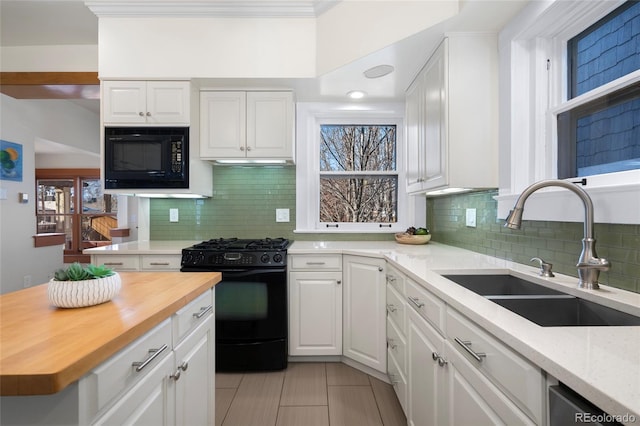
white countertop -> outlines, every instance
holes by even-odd
[[[289,249],[288,254],[337,253],[384,257],[396,267],[525,357],[608,413],[614,415],[632,415],[640,422],[640,327],[542,327],[444,278],[440,274],[459,272],[507,273],[513,272],[544,285],[640,316],[640,294],[630,292],[602,285],[600,290],[584,290],[577,287],[577,278],[555,273],[555,278],[540,278],[536,268],[450,246],[434,243],[421,246],[402,245],[392,242],[314,242],[296,241]]]
[[[627,312],[640,316],[640,294],[630,292],[603,285],[600,290],[585,290],[577,288],[577,278],[559,274],[552,278],[538,278],[536,268],[450,246],[434,243],[423,245],[400,245],[393,241],[295,241],[288,250],[288,254],[308,254],[329,253],[363,255],[385,258],[396,267],[525,357],[608,413],[614,415],[632,415],[640,422],[640,327],[542,327],[444,278],[440,274],[459,272],[503,273],[512,272],[544,285]],[[201,241],[150,241],[126,243],[84,250],[85,254],[180,254],[182,249]]]

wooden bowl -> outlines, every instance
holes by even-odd
[[[425,244],[429,242],[431,238],[431,234],[423,235],[413,235],[405,233],[396,233],[395,236],[396,241],[401,244],[405,244],[418,245]]]

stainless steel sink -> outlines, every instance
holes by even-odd
[[[517,298],[509,297],[489,297],[490,300],[543,327],[566,326],[640,326],[640,318],[593,302],[568,295],[558,297]]]
[[[446,278],[451,280],[473,292],[483,296],[502,295],[563,295],[563,293],[543,286],[517,277],[512,275],[502,274],[494,274],[492,275],[442,275]]]
[[[457,275],[443,275],[443,276],[509,310],[543,327],[566,326],[640,326],[640,317],[633,315],[564,293],[512,275],[504,274],[482,275]]]

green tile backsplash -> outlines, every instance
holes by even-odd
[[[294,234],[295,224],[295,209],[296,197],[295,166],[213,166],[213,197],[206,199],[152,199],[150,203],[150,240],[201,240],[223,237],[253,238],[274,237],[283,237],[295,240],[380,240],[394,239],[391,234]],[[275,223],[275,208],[290,208],[290,222],[282,223]],[[170,208],[179,208],[179,222],[173,223],[168,221]]]
[[[295,240],[393,240],[393,234],[295,234],[295,166],[265,167],[215,166],[213,170],[214,194],[211,198],[195,200],[183,199],[152,199],[150,205],[150,239],[155,240],[202,240],[221,237],[256,238],[269,237],[283,237]],[[427,201],[427,223],[435,241],[529,265],[531,257],[540,257],[553,264],[555,271],[577,277],[575,265],[580,252],[583,227],[582,223],[524,221],[520,232],[504,228],[501,220],[497,220],[497,203],[492,197],[498,194],[496,190],[431,198]],[[595,228],[597,255],[609,259],[613,266],[610,271],[601,274],[601,283],[640,293],[640,225],[597,224]],[[465,208],[477,208],[477,228],[469,228],[465,226]],[[275,208],[290,208],[290,223],[275,223]],[[172,224],[169,220],[169,208],[178,208],[180,221]]]
[[[533,257],[540,257],[553,264],[553,270],[566,275],[577,276],[576,263],[582,248],[583,223],[530,221],[523,221],[522,230],[511,230],[503,227],[503,220],[497,220],[497,203],[492,197],[498,194],[496,190],[427,199],[427,223],[433,235],[432,240],[520,263],[534,265],[529,261]],[[605,224],[596,223],[594,227],[597,255],[611,260],[612,268],[607,272],[601,273],[600,281],[604,284],[640,293],[640,225]],[[465,227],[465,212],[467,208],[476,208],[477,216],[477,228]]]

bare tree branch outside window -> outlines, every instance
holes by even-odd
[[[321,134],[320,155],[320,222],[393,223],[397,222],[397,206],[398,184],[396,148],[396,125],[357,125],[322,125],[320,129]]]

